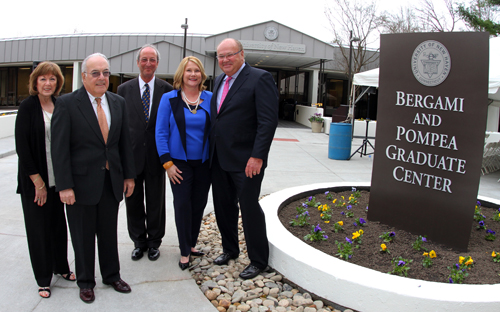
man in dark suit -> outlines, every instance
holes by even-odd
[[[212,172],[212,185],[214,206],[217,222],[222,237],[223,253],[213,261],[219,265],[225,264],[231,259],[237,258],[239,254],[238,229],[238,216],[240,207],[250,264],[240,273],[240,277],[247,279],[254,277],[267,268],[269,251],[264,214],[258,200],[269,151],[278,121],[279,96],[274,80],[269,72],[254,68],[245,63],[243,47],[239,41],[229,38],[222,41],[217,48],[217,57],[219,65],[224,73],[216,78],[211,107],[210,157]]]
[[[94,302],[95,272],[95,239],[97,234],[99,262],[103,283],[111,286],[118,292],[127,293],[131,291],[129,285],[121,279],[117,242],[117,221],[119,204],[124,194],[130,197],[134,188],[135,172],[124,98],[107,91],[109,84],[109,63],[106,57],[98,52],[87,57],[82,64],[82,75],[83,87],[58,99],[52,120],[52,151],[56,188],[60,193],[60,200],[66,204],[67,217],[75,255],[77,283],[80,289],[80,298],[87,303]]]
[[[148,250],[148,258],[153,261],[158,259],[160,255],[159,247],[165,232],[165,170],[160,161],[155,142],[155,131],[158,107],[163,94],[172,90],[172,86],[163,80],[155,78],[155,74],[160,58],[159,52],[154,46],[147,44],[140,49],[137,56],[137,65],[140,71],[140,76],[119,86],[117,93],[125,98],[135,163],[136,174],[134,194],[126,199],[128,231],[135,247],[131,256],[132,260],[138,260],[142,258],[144,251]],[[144,194],[146,205],[144,206]]]

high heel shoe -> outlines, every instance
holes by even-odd
[[[203,256],[206,254],[200,251],[191,251],[191,255],[194,256]]]
[[[188,268],[190,264],[189,262],[185,263],[183,263],[179,261],[179,263],[178,264],[182,271],[183,270],[184,270]]]

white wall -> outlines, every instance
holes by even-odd
[[[0,116],[0,138],[6,138],[4,137],[14,136],[15,122],[17,115],[17,114],[14,114],[10,115]]]

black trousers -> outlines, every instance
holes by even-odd
[[[191,252],[191,247],[195,247],[198,237],[201,223],[208,198],[208,194],[210,187],[210,179],[209,162],[205,161],[203,164],[201,160],[189,160],[187,161],[174,159],[173,162],[182,172],[183,179],[180,184],[171,184],[174,200],[175,219],[181,256],[189,256]]]
[[[29,196],[21,195],[21,200],[23,209],[29,252],[32,266],[36,281],[39,287],[45,287],[50,286],[53,273],[62,274],[70,273],[70,271],[67,259],[67,232],[66,219],[64,213],[64,206],[59,197],[59,193],[55,191],[55,187],[47,188],[47,202],[41,207],[34,203],[34,196]]]
[[[262,169],[260,174],[251,178],[246,177],[245,172],[232,172],[224,171],[220,166],[216,150],[212,162],[212,188],[215,214],[217,222],[222,238],[223,251],[236,257],[240,252],[238,238],[238,221],[239,209],[241,209],[242,220],[248,255],[252,265],[264,270],[268,266],[269,250],[266,228],[265,216],[261,207],[258,201],[259,196],[264,174],[264,169]]]
[[[95,288],[95,241],[97,235],[98,252],[100,269],[103,282],[111,283],[120,279],[120,270],[117,241],[117,228],[118,210],[119,202],[115,199],[112,189],[109,172],[107,171],[105,177],[104,189],[100,200],[97,205],[78,205],[78,194],[75,194],[77,202],[73,205],[67,205],[66,210],[75,256],[75,264],[78,288]]]
[[[144,171],[135,178],[135,186],[133,194],[129,197],[125,198],[127,213],[127,222],[129,235],[135,246],[140,248],[153,247],[157,248],[160,246],[165,233],[166,214],[165,207],[165,173],[158,175],[152,175]]]

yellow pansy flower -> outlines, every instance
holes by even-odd
[[[473,259],[471,258],[465,262],[465,265],[469,266],[469,265],[473,264]]]
[[[334,204],[336,203],[337,199],[335,199],[331,202]]]
[[[320,217],[323,217],[325,215],[322,213],[321,212]]]
[[[495,251],[492,251],[492,252],[491,256],[494,257],[496,257],[497,253],[496,255]]]
[[[459,259],[459,263],[462,264],[465,259],[464,257],[460,256]]]
[[[327,220],[323,222],[327,223],[331,223],[330,222],[329,220]]]
[[[359,231],[360,235],[363,235],[364,233],[364,232],[361,228]]]
[[[359,237],[360,236],[359,232],[354,232],[356,233],[352,233],[352,238],[353,240]]]
[[[382,244],[380,245],[382,250],[385,251],[386,251],[387,247],[385,244]]]
[[[433,250],[432,249],[429,253],[429,257],[432,258],[433,258],[437,257],[436,252]]]
[[[428,252],[424,252],[423,255],[425,257],[429,256],[429,253]]]
[[[343,221],[338,221],[337,223],[341,226],[343,226]]]

